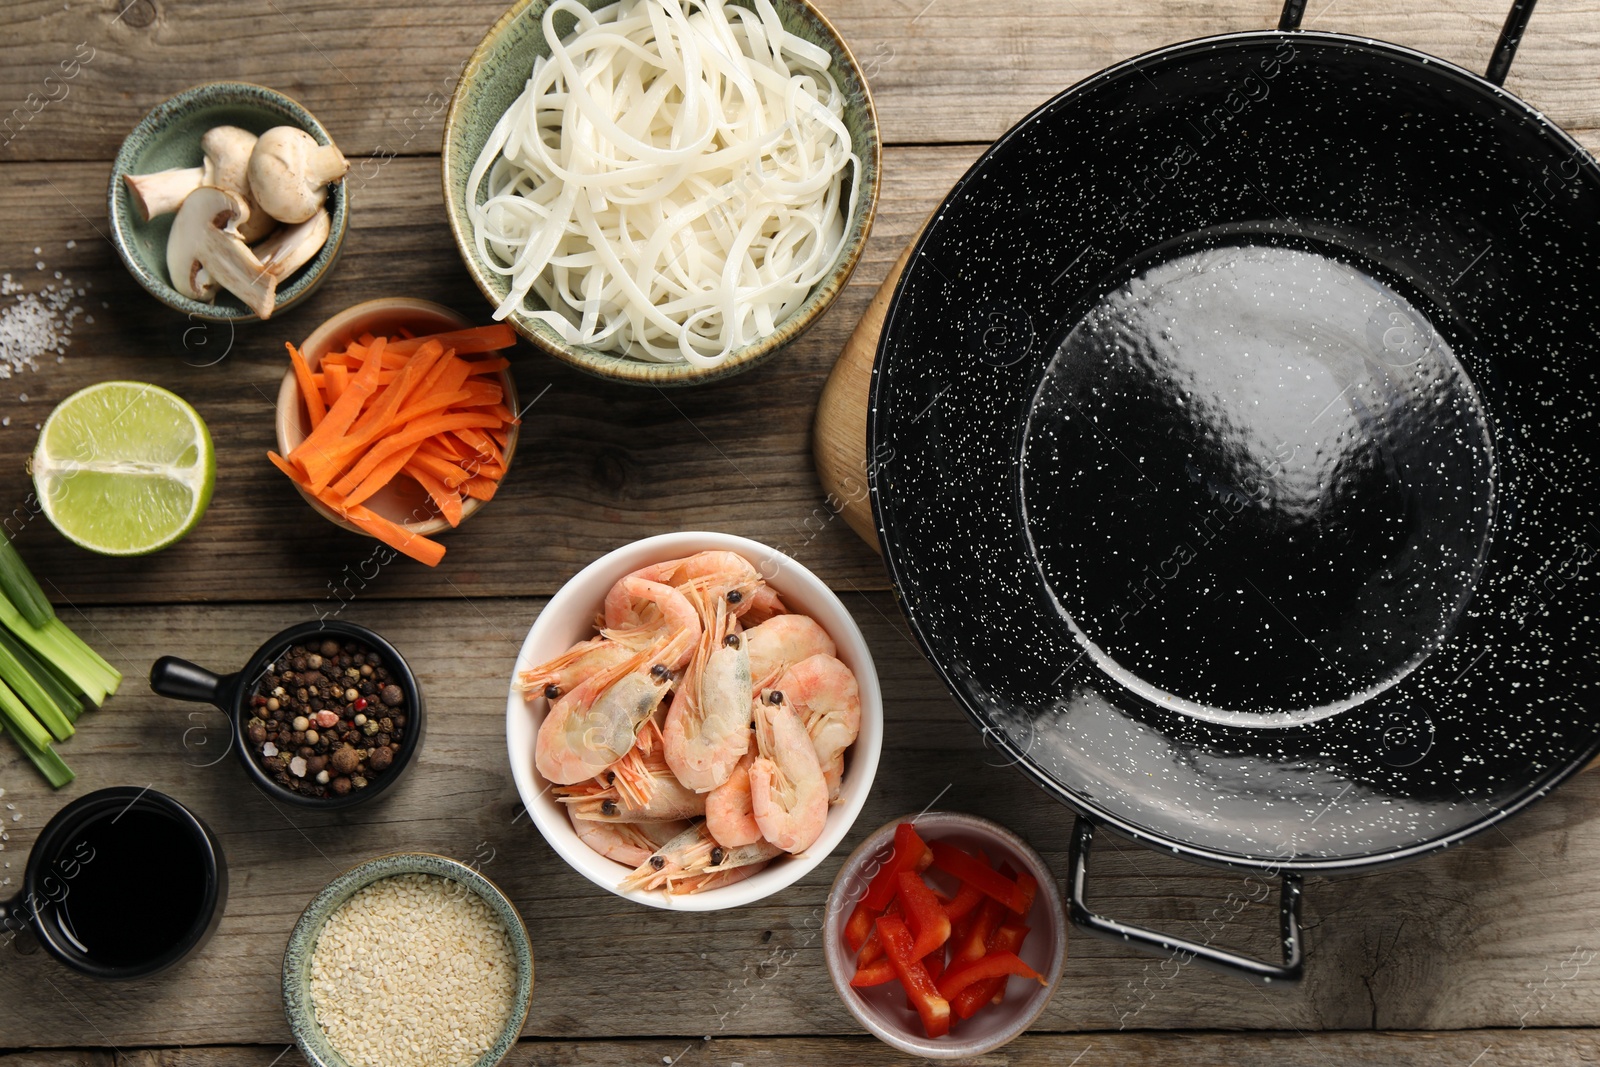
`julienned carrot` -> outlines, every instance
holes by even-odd
[[[391,344],[391,350],[403,354],[408,354],[425,341],[435,340],[445,347],[453,349],[459,355],[478,354],[513,347],[517,336],[509,325],[495,324],[407,339],[394,340]]]
[[[486,477],[473,477],[462,484],[461,489],[465,496],[485,501],[491,500],[495,494],[498,484],[494,479]]]
[[[452,527],[458,527],[463,515],[463,509],[460,495],[445,485],[427,465],[417,463],[418,455],[413,455],[412,461],[406,464],[402,471],[417,481],[439,508],[441,514]]]
[[[350,472],[332,486],[334,492],[342,495],[351,491],[386,458],[393,453],[439,433],[456,429],[490,425],[494,422],[493,417],[470,414],[431,415],[394,434],[384,437],[372,446]]]
[[[391,547],[429,566],[436,566],[443,556],[445,550],[438,543],[411,531],[379,515],[362,505],[347,507],[333,494],[325,491],[317,498],[343,517]]]
[[[496,375],[509,365],[501,356],[463,360],[462,354],[490,353],[514,343],[514,334],[504,324],[420,337],[386,338],[365,334],[324,358],[314,373],[302,353],[290,346],[290,355],[313,429],[286,457],[269,452],[270,460],[309,494],[364,531],[428,565],[438,564],[444,548],[373,511],[365,504],[401,473],[417,482],[451,526],[462,521],[465,498],[491,500],[505,471],[504,451],[510,440],[509,425],[515,423]]]
[[[310,424],[314,431],[321,422],[326,412],[322,393],[315,386],[310,368],[301,352],[292,344],[285,343],[287,348],[307,411]]]
[[[327,400],[331,403],[336,403],[343,393],[349,382],[349,374],[348,369],[342,365],[332,364],[324,364],[324,388]]]
[[[351,381],[349,387],[310,435],[285,458],[305,466],[305,457],[325,454],[331,449],[336,448],[338,440],[346,433],[375,389],[378,361],[374,359],[367,362]]]
[[[353,490],[344,496],[344,502],[347,507],[362,503],[387,485],[407,464],[418,447],[414,444],[401,449],[380,462],[366,478]]]

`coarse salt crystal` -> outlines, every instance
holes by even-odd
[[[263,744],[262,749],[262,755],[265,757],[272,757],[277,755],[279,751],[275,743],[269,741]]]

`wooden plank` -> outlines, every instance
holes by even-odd
[[[269,323],[231,327],[192,322],[165,309],[134,283],[106,241],[102,165],[0,164],[0,270],[34,291],[69,280],[85,291],[78,320],[64,361],[19,374],[0,388],[0,513],[8,532],[59,603],[286,598],[315,611],[335,611],[351,597],[549,595],[576,570],[610,548],[647,534],[698,528],[735,531],[786,549],[839,588],[885,588],[883,568],[824,500],[808,452],[811,419],[824,379],[861,310],[915,228],[977,153],[964,149],[898,149],[888,153],[882,209],[862,264],[834,308],[777,360],[720,384],[669,393],[618,385],[578,374],[523,344],[515,371],[527,416],[521,444],[503,492],[460,530],[444,536],[448,555],[438,572],[403,559],[379,568],[375,542],[338,530],[312,512],[264,456],[273,443],[273,401],[287,364],[282,347],[347,305],[381,296],[410,295],[436,300],[487,321],[487,306],[464,272],[437,202],[437,161],[394,159],[354,198],[353,226],[335,273],[306,304]],[[206,518],[186,542],[134,564],[93,556],[66,543],[36,512],[25,467],[39,424],[55,403],[80,387],[109,378],[148,380],[172,389],[193,403],[211,428],[218,457],[217,487]]]
[[[1226,1063],[1233,1067],[1281,1067],[1283,1063],[1337,1064],[1343,1067],[1461,1067],[1475,1063],[1485,1067],[1563,1067],[1600,1058],[1600,1036],[1586,1030],[1479,1030],[1433,1033],[1406,1032],[1238,1033],[1193,1031],[1153,1033],[1026,1034],[980,1062],[1020,1067],[1061,1067],[1072,1062],[1087,1067],[1185,1067]],[[509,1067],[615,1067],[620,1064],[668,1064],[677,1067],[741,1064],[745,1067],[791,1067],[795,1064],[871,1063],[878,1067],[914,1067],[927,1061],[901,1054],[867,1036],[847,1037],[743,1038],[700,1040],[564,1041],[524,1040],[502,1061]],[[303,1067],[304,1061],[295,1048],[269,1045],[128,1051],[115,1057],[115,1067]],[[44,1067],[37,1052],[0,1057],[0,1067]],[[113,1060],[98,1053],[79,1053],[83,1067],[111,1067]]]
[[[8,61],[0,72],[0,160],[107,160],[147,109],[187,86],[223,76],[258,82],[286,91],[315,112],[349,154],[386,157],[437,152],[448,97],[473,48],[506,5],[502,0],[469,0],[442,6],[422,0],[393,0],[376,8],[359,0],[275,0],[265,5],[240,5],[221,0],[13,0],[0,11],[0,32],[8,43]],[[887,143],[989,142],[1046,98],[1093,72],[1154,47],[1209,34],[1271,28],[1280,6],[1270,0],[1234,0],[1203,4],[1164,0],[1128,5],[1109,0],[1046,0],[998,9],[986,0],[819,0],[818,6],[833,19],[869,74]],[[1600,34],[1600,0],[1578,0],[1539,9],[1507,86],[1593,145],[1600,118],[1592,54]],[[1482,71],[1508,5],[1507,0],[1453,0],[1423,9],[1376,0],[1342,0],[1311,7],[1304,27],[1391,40]]]
[[[986,748],[909,641],[886,593],[846,596],[872,647],[886,698],[886,749],[868,805],[840,851],[786,892],[740,910],[677,915],[629,904],[601,892],[560,861],[521,815],[503,743],[504,693],[516,648],[542,602],[528,599],[356,602],[344,616],[378,628],[405,653],[427,688],[433,713],[422,761],[389,799],[354,816],[304,814],[273,805],[249,785],[224,744],[221,714],[151,696],[141,679],[155,657],[172,652],[220,669],[235,669],[269,633],[304,617],[296,604],[192,605],[163,609],[108,607],[89,611],[93,637],[129,679],[106,709],[85,716],[63,752],[80,778],[54,795],[9,747],[0,748],[0,779],[6,789],[4,877],[16,884],[31,841],[52,812],[75,796],[109,784],[151,785],[192,806],[220,834],[232,871],[231,898],[217,935],[201,954],[157,980],[103,985],[72,975],[43,955],[6,960],[0,972],[0,1048],[282,1043],[288,1040],[277,987],[282,948],[303,905],[340,869],[383,851],[423,848],[477,861],[518,903],[534,937],[540,973],[526,1034],[546,1038],[859,1034],[833,989],[816,935],[831,882],[847,850],[878,825],[933,804],[992,817],[1022,833],[1063,877],[1072,818]],[[1063,982],[1039,1029],[1058,1032],[1216,1028],[1297,1030],[1582,1026],[1600,1025],[1600,975],[1592,916],[1600,904],[1600,777],[1586,774],[1505,825],[1446,852],[1382,872],[1307,881],[1306,894],[1307,981],[1297,987],[1262,991],[1221,975],[1135,954],[1121,945],[1074,936]],[[1110,838],[1098,851],[1089,893],[1094,906],[1109,916],[1270,955],[1276,925],[1270,904],[1229,905],[1247,891],[1241,874],[1202,869]]]

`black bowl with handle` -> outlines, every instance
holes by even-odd
[[[300,624],[279,632],[262,645],[240,671],[223,676],[172,655],[160,658],[151,667],[150,684],[154,692],[174,699],[211,704],[229,717],[232,746],[253,782],[270,798],[309,808],[340,809],[368,802],[386,793],[415,761],[424,738],[425,714],[422,693],[416,677],[396,647],[365,626],[334,620],[319,620]],[[295,645],[330,638],[341,644],[354,641],[381,655],[394,683],[401,687],[408,716],[408,732],[388,769],[370,778],[367,786],[339,796],[314,797],[282,787],[261,766],[244,731],[252,710],[248,704],[263,676],[279,656]]]

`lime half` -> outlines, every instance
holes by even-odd
[[[194,408],[172,392],[151,384],[111,380],[84,389],[61,401],[44,425],[31,463],[36,493],[44,513],[62,534],[81,547],[110,556],[134,556],[154,552],[176,543],[198,524],[212,495],[216,461],[208,429]]]

